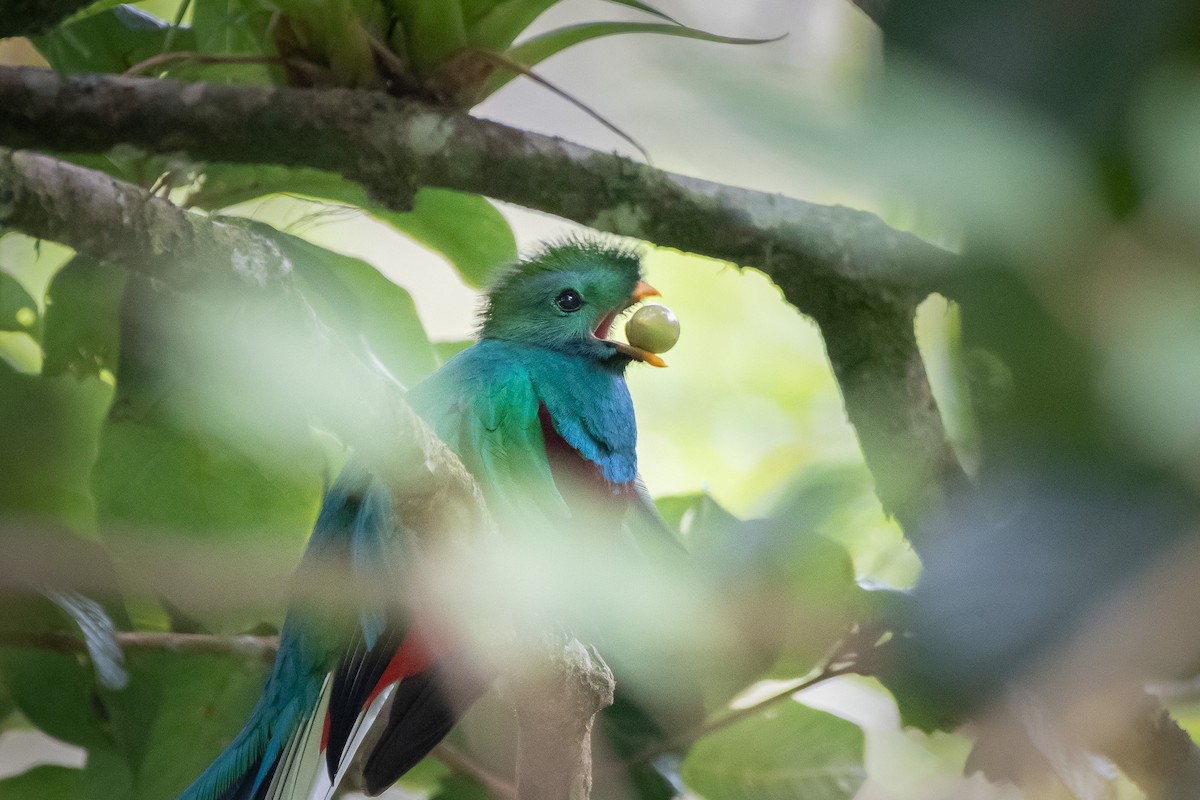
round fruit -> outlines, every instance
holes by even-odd
[[[634,313],[625,326],[626,337],[631,345],[651,353],[663,353],[671,349],[680,337],[680,324],[675,314],[665,306],[656,304],[643,306]]]

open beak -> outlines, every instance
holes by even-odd
[[[631,295],[631,300],[630,305],[643,300],[649,297],[662,296],[659,291],[644,281],[639,280],[634,289]]]
[[[613,346],[615,350],[630,358],[657,367],[664,368],[668,365],[659,356],[626,343],[609,340],[607,338],[608,329],[611,325],[613,314],[606,321],[597,332],[598,337],[607,341]],[[638,281],[625,308],[629,307],[649,297],[662,296],[659,291],[644,281]]]

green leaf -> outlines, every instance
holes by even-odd
[[[656,498],[655,503],[660,513],[668,524],[677,530],[683,530],[684,518],[688,511],[696,507],[706,495],[702,494],[690,494]]]
[[[865,780],[863,732],[859,727],[840,718],[789,700],[703,738],[694,746],[683,763],[681,775],[688,787],[709,800],[760,800],[767,797],[777,800],[850,800]]]
[[[498,6],[511,0],[461,0],[464,23],[467,29]]]
[[[475,343],[473,339],[468,340],[446,341],[434,342],[433,345],[439,364],[444,364],[456,355]]]
[[[439,786],[444,779],[451,774],[451,770],[439,759],[434,754],[424,758],[402,776],[398,782],[399,787],[415,792],[430,793]]]
[[[207,55],[272,58],[279,55],[271,32],[271,21],[276,9],[264,0],[193,0],[191,34],[196,43],[196,50]],[[284,69],[278,64],[239,63],[198,65],[194,62],[181,61],[166,65],[165,69],[172,76],[215,82],[265,84],[285,82]]]
[[[86,530],[92,527],[92,506],[88,491],[87,476],[95,451],[98,430],[112,395],[111,388],[95,380],[78,380],[69,377],[53,378],[19,373],[0,361],[0,476],[0,512],[9,516],[18,515],[42,516],[64,523],[76,530]]]
[[[714,671],[706,688],[710,700],[724,701],[754,680],[769,677],[792,678],[807,673],[841,640],[866,603],[863,590],[857,585],[850,552],[839,543],[815,533],[808,523],[822,517],[822,510],[813,510],[810,514],[780,515],[767,519],[739,520],[706,494],[659,499],[659,507],[668,523],[678,524],[691,553],[693,568],[704,571],[714,586],[739,585],[749,593],[787,599],[776,611],[778,636],[741,652],[740,658],[723,663],[725,674]],[[755,617],[761,613],[757,606],[741,607],[741,612]]]
[[[460,0],[412,0],[407,4],[409,15],[401,17],[407,35],[407,54],[414,73],[419,77],[427,76],[437,67],[451,58],[468,44],[463,15],[463,10]]]
[[[189,785],[241,728],[261,691],[268,664],[234,657],[139,651],[129,653],[130,684],[126,690],[102,694],[117,741],[116,751],[125,759],[133,779],[136,797],[144,798],[174,798]]]
[[[84,787],[84,774],[82,770],[56,765],[38,765],[19,775],[0,780],[0,800],[80,800]]]
[[[74,654],[53,652],[40,649],[2,648],[0,652],[0,673],[14,702],[23,715],[44,732],[60,740],[87,748],[111,746],[111,734],[98,701],[92,670]]]
[[[677,20],[649,5],[638,0],[608,0],[611,2],[633,8],[660,18],[674,24],[680,24]]]
[[[511,60],[530,68],[565,49],[590,40],[611,35],[637,33],[649,33],[721,43],[746,45],[766,43],[774,39],[754,39],[723,36],[680,25],[661,23],[595,22],[574,25],[556,29],[530,39],[508,50],[505,54]],[[484,97],[490,95],[516,77],[518,73],[499,69],[488,79],[483,92]]]
[[[204,52],[249,55],[271,55],[274,51],[268,27],[273,7],[260,0],[192,0],[192,29],[198,45]]]
[[[8,690],[2,679],[0,679],[0,731],[3,731],[5,723],[16,707]]]
[[[413,385],[434,371],[439,364],[408,292],[388,279],[366,262],[328,250],[262,225],[254,225],[258,231],[274,239],[294,265],[301,290],[320,316],[344,342],[348,350],[355,352],[367,363],[377,363],[404,385]]]
[[[470,777],[455,773],[449,774],[442,778],[435,793],[430,796],[430,800],[494,800],[494,796],[479,782]]]
[[[497,269],[513,263],[517,257],[516,242],[507,220],[489,201],[480,196],[440,189],[424,189],[418,192],[413,211],[406,214],[390,214],[381,218],[412,238],[445,256],[468,285],[478,288],[487,286]]]
[[[50,376],[69,374],[79,377],[106,374],[108,381],[112,380],[117,368],[119,307],[127,276],[124,270],[77,255],[57,272],[47,291],[45,320],[42,340],[44,355],[43,373]]]
[[[677,795],[672,780],[677,778],[677,755],[686,752],[686,746],[677,746],[672,739],[703,720],[693,718],[688,726],[674,726],[668,731],[640,704],[625,691],[618,689],[612,704],[601,712],[594,736],[601,738],[614,757],[611,763],[623,765],[620,770],[604,770],[595,775],[594,795],[600,797],[622,797],[628,795],[629,786],[634,789],[633,796],[640,800],[673,800]],[[648,748],[661,748],[666,745],[665,754],[676,757],[664,760],[656,759],[649,761],[634,758]],[[669,761],[676,770],[676,774],[664,774],[658,767],[664,761]]]
[[[469,43],[477,47],[496,52],[507,50],[521,33],[545,11],[556,4],[560,0],[510,0],[494,4],[491,10],[479,17],[466,32]]]
[[[110,421],[103,431],[100,451],[92,474],[98,514],[102,521],[129,523],[197,534],[207,538],[223,536],[242,540],[253,534],[300,536],[309,529],[321,490],[318,476],[273,471],[228,444],[153,422]]]
[[[34,331],[38,317],[38,306],[35,300],[17,279],[5,272],[0,271],[0,331]]]
[[[114,797],[126,800],[134,797],[134,777],[128,761],[115,745],[90,748],[84,770],[85,792],[79,800],[109,800]]]
[[[166,51],[167,38],[172,30],[172,26],[131,6],[121,6],[93,14],[31,39],[41,53],[55,70],[66,73],[79,72],[122,72],[139,63]],[[174,52],[196,50],[196,39],[189,29],[176,30],[171,48]]]
[[[323,488],[319,464],[300,462],[291,469],[270,461],[269,456],[251,447],[249,453],[214,436],[182,430],[159,421],[123,420],[106,424],[92,476],[98,519],[105,528],[147,528],[207,542],[223,539],[250,548],[277,548],[282,559],[296,559],[315,516]],[[247,629],[275,611],[260,609],[214,610],[204,601],[188,603],[170,596],[166,597],[188,615],[212,630],[233,632]]]
[[[269,166],[248,167],[219,165],[207,168],[202,188],[190,198],[193,205],[204,208],[218,209],[270,194],[287,193],[334,201],[358,207],[446,258],[468,284],[477,287],[486,285],[496,267],[514,262],[518,254],[515,238],[505,217],[484,197],[441,189],[423,188],[417,193],[413,209],[408,212],[395,212],[373,202],[359,185],[330,172]]]
[[[490,9],[481,13],[477,11],[469,20],[467,38],[470,43],[478,47],[496,52],[501,52],[510,48],[515,40],[540,16],[561,0],[508,0],[507,2],[489,3]],[[643,11],[675,25],[679,24],[672,18],[660,11],[637,0],[609,0],[611,2]]]

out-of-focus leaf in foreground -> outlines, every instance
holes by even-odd
[[[5,272],[0,271],[0,331],[28,331],[33,329],[38,319],[38,307],[35,300],[17,279]]]
[[[687,786],[709,800],[760,800],[765,797],[787,800],[847,800],[853,797],[865,779],[863,732],[858,726],[825,712],[816,710],[795,701],[786,701],[707,736],[697,742],[684,762],[681,774]]]
[[[99,375],[106,371],[108,380],[113,380],[117,369],[117,356],[119,344],[118,317],[120,301],[126,281],[126,273],[82,256],[76,256],[56,273],[47,291],[45,323],[42,342],[44,353],[44,374],[53,376],[66,373],[77,376]]]
[[[85,784],[83,770],[57,765],[42,764],[34,767],[19,775],[0,780],[0,800],[76,800],[83,796]]]
[[[249,710],[259,695],[266,672],[266,664],[234,657],[144,651],[129,654],[130,683],[125,691],[103,693],[104,704],[110,716],[116,742],[115,753],[128,765],[137,797],[167,800],[178,795],[207,765],[244,723]]]

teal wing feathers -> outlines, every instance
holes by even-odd
[[[466,350],[409,394],[409,401],[459,457],[483,488],[489,508],[505,528],[521,529],[540,521],[562,521],[569,517],[569,510],[557,487],[547,457],[538,412],[541,404],[527,364],[500,343],[485,342]]]

